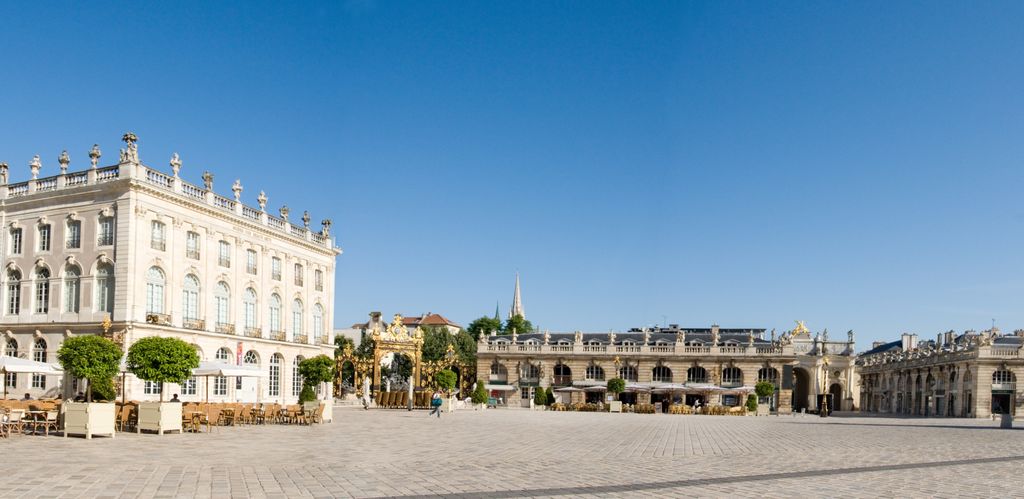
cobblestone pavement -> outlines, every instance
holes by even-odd
[[[859,417],[733,417],[533,412],[522,410],[465,411],[429,419],[425,412],[337,409],[335,424],[309,427],[261,426],[218,429],[211,434],[157,435],[118,434],[116,439],[17,436],[0,441],[0,497],[348,497],[442,495],[457,497],[586,496],[729,497],[977,497],[1024,495],[1024,430],[1000,430],[993,421]]]

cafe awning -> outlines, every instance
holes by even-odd
[[[489,391],[515,391],[518,389],[514,386],[505,384],[485,384],[485,389]]]

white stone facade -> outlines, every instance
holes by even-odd
[[[242,380],[209,378],[210,401],[296,401],[299,390],[293,388],[295,359],[333,353],[333,308],[335,259],[341,252],[329,237],[330,222],[313,232],[305,215],[299,225],[265,212],[266,197],[260,192],[258,209],[240,203],[242,187],[237,180],[232,187],[233,199],[213,193],[213,176],[206,174],[202,188],[179,178],[181,163],[175,154],[169,175],[139,163],[133,135],[117,166],[97,167],[98,153],[90,169],[67,174],[67,155],[61,154],[59,176],[38,178],[41,161],[30,162],[33,180],[9,185],[7,165],[0,165],[0,248],[4,261],[2,297],[3,354],[55,363],[61,341],[69,335],[102,333],[101,321],[111,317],[110,337],[123,338],[125,349],[136,339],[154,335],[178,337],[197,346],[203,361],[254,362],[272,376]],[[60,388],[60,377],[40,378],[22,374],[7,382],[9,395],[55,396]],[[164,386],[164,394],[179,393],[184,401],[206,399],[206,380],[198,379],[194,387]],[[160,397],[129,374],[125,394],[128,399],[148,400]],[[76,382],[66,380],[63,396],[74,395]],[[321,387],[323,397],[330,397],[329,388]]]

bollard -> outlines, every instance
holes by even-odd
[[[1000,429],[1012,429],[1012,414],[1001,414],[1001,420]]]

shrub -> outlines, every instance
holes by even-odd
[[[315,401],[317,399],[315,391],[309,383],[304,382],[301,390],[299,396],[299,403],[301,404],[307,402]]]
[[[74,377],[87,379],[91,389],[86,390],[88,401],[92,402],[92,392],[91,387],[95,384],[108,383],[111,389],[110,398],[114,398],[112,380],[118,373],[122,351],[114,342],[98,336],[90,335],[67,338],[57,352],[58,359],[64,370]]]
[[[453,371],[446,369],[435,374],[434,379],[440,389],[450,394],[454,390],[457,380],[457,376]]]
[[[320,383],[333,382],[335,373],[335,361],[326,355],[319,355],[317,356],[302,360],[299,364],[299,373],[302,377],[305,384],[309,384],[313,386]]]
[[[768,381],[758,381],[755,386],[755,392],[759,398],[769,397],[773,395],[775,391],[775,385]]]
[[[555,398],[552,390],[550,386],[546,390],[546,405],[551,405],[555,403]]]
[[[545,406],[547,402],[547,395],[545,389],[540,387],[535,388],[534,401],[534,406]]]
[[[117,396],[113,378],[100,378],[93,381],[91,381],[89,387],[89,394],[92,400],[103,401],[115,401]]]
[[[482,404],[487,403],[489,399],[489,395],[486,389],[485,385],[483,381],[478,381],[474,390],[471,395],[471,399],[474,404]]]
[[[746,407],[747,411],[751,411],[752,412],[757,410],[757,396],[753,394],[749,394],[746,401]]]
[[[129,348],[126,363],[127,369],[140,379],[153,382],[168,383],[182,383],[192,376],[192,372],[199,364],[199,357],[194,347],[186,342],[176,338],[152,336],[140,339]],[[159,399],[163,402],[163,389]]]

